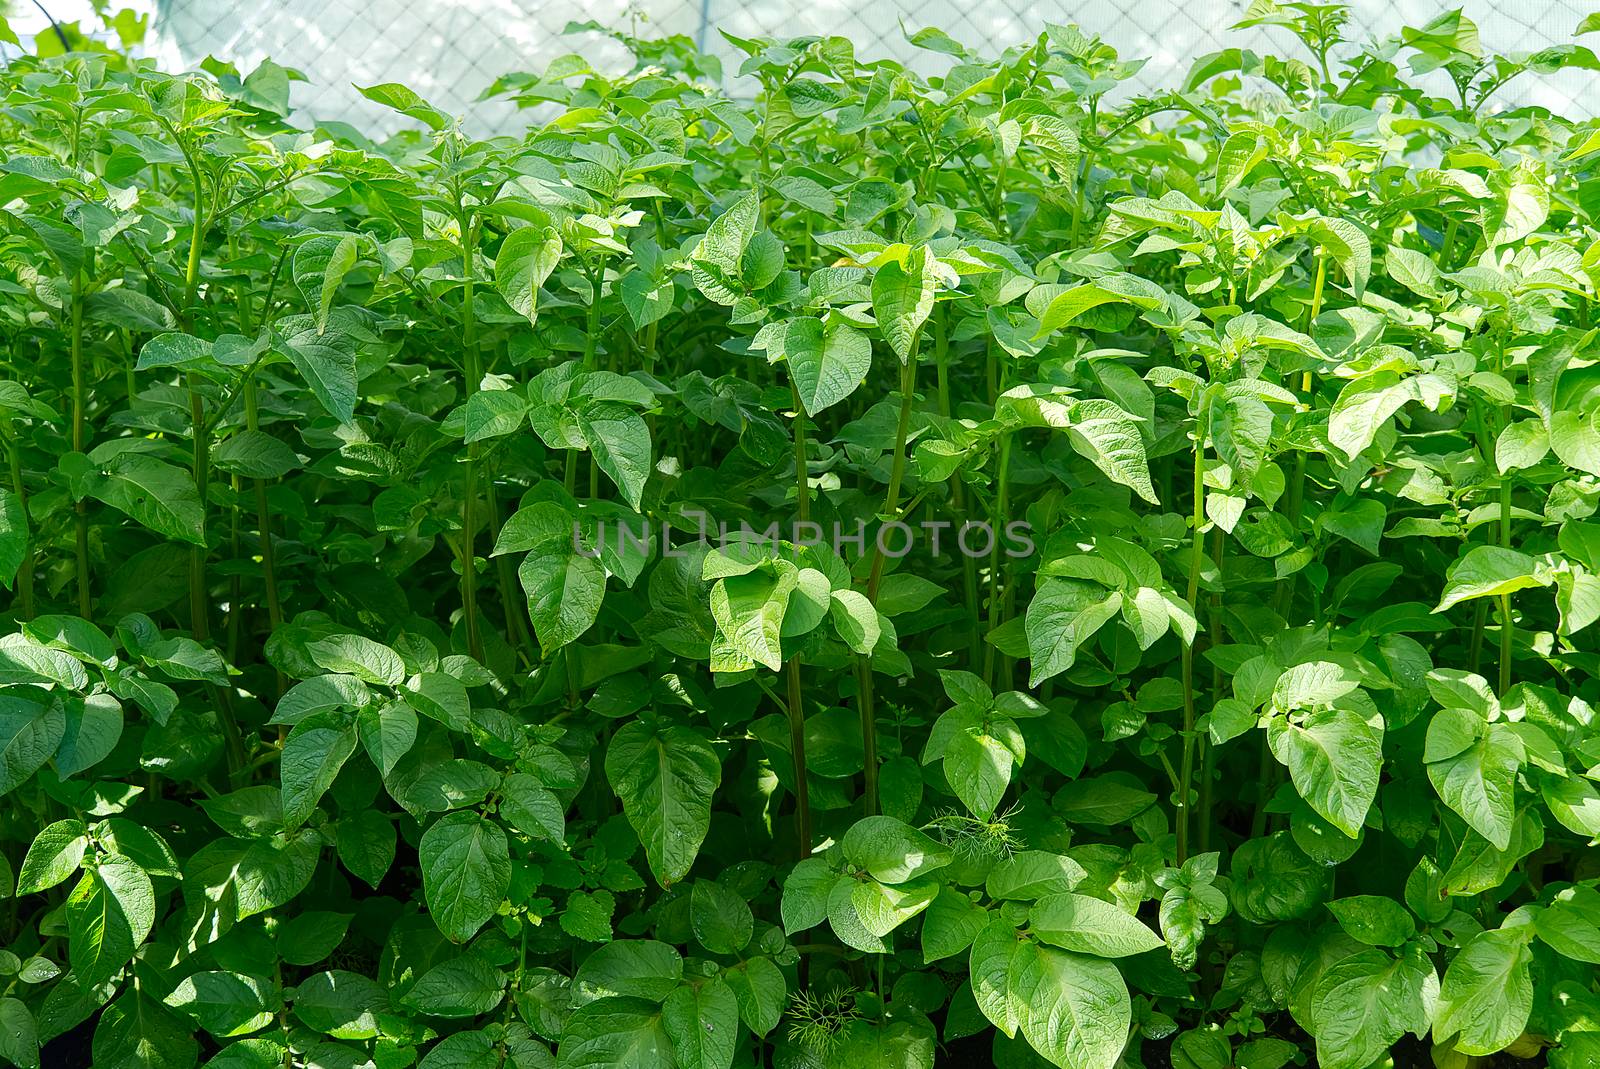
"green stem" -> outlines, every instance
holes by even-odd
[[[476,507],[479,455],[478,443],[471,443],[468,452],[462,508],[461,559],[461,596],[469,655],[480,662],[484,657],[477,599],[478,587],[476,568],[475,539],[477,522]],[[482,377],[476,336],[477,326],[474,305],[475,279],[474,263],[478,221],[462,208],[458,221],[461,234],[464,282],[462,318],[462,343],[465,365],[465,393],[468,400],[478,391]]]
[[[265,479],[252,478],[257,517],[257,531],[260,548],[262,573],[270,629],[275,632],[282,625],[282,608],[276,573],[271,516]],[[254,381],[245,384],[244,395],[247,427],[252,431],[259,431],[259,418]],[[275,670],[278,695],[284,691],[286,681],[281,670]]]
[[[801,860],[811,856],[812,828],[807,770],[802,682],[799,656],[790,657],[786,667],[787,685],[787,718],[789,723],[796,797],[796,827],[798,839],[798,855]],[[871,779],[875,786],[875,775]]]
[[[796,799],[796,817],[799,858],[803,860],[811,854],[812,832],[805,740],[805,730],[800,657],[798,653],[790,657],[786,666],[787,686],[787,716],[789,725]],[[794,453],[797,519],[802,525],[810,521],[810,497],[806,429],[806,417],[797,386],[791,377],[791,391],[794,410]]]
[[[914,399],[918,338],[913,336],[907,360],[902,364],[900,385],[901,401],[893,450],[890,477],[881,515],[893,519],[897,515],[907,459],[906,448]],[[858,657],[860,716],[864,750],[864,812],[872,816],[879,812],[878,787],[878,756],[874,688],[870,653]],[[880,533],[874,537],[867,591],[867,598],[875,605],[885,561]]]
[[[72,389],[72,439],[74,452],[84,453],[87,445],[86,428],[87,390],[84,363],[83,340],[83,275],[81,270],[74,272],[71,296],[71,326],[70,349]],[[75,504],[74,512],[75,546],[75,571],[78,614],[87,620],[91,617],[90,580],[88,553],[88,523],[87,500],[80,499]]]
[[[1177,861],[1180,866],[1189,856],[1190,809],[1189,800],[1194,771],[1196,707],[1194,689],[1194,657],[1196,641],[1184,643],[1182,655],[1183,722],[1177,825]],[[1193,490],[1192,539],[1187,590],[1187,602],[1193,609],[1197,604],[1200,575],[1204,559],[1204,434],[1197,425],[1195,434]]]
[[[991,633],[1000,625],[1003,605],[1001,552],[997,536],[1004,527],[1006,513],[1009,508],[1009,461],[1012,444],[1012,431],[1002,431],[999,441],[996,481],[997,486],[991,518],[991,527],[996,535],[996,543],[991,546],[989,566],[988,619],[987,630]],[[986,648],[984,674],[993,687],[1001,682],[997,677],[997,649],[991,645]]]
[[[1208,853],[1210,846],[1212,822],[1212,792],[1215,769],[1215,749],[1203,735],[1198,741],[1201,755],[1201,775],[1198,811],[1199,815],[1198,853]],[[1208,626],[1209,640],[1213,647],[1223,641],[1223,590],[1221,581],[1225,551],[1225,532],[1218,526],[1213,532],[1212,559],[1218,577],[1217,586],[1213,592]],[[1222,696],[1223,679],[1220,667],[1213,666],[1212,703],[1213,709]]]
[[[20,606],[20,615],[23,620],[30,620],[35,616],[34,589],[35,555],[31,536],[25,547],[23,559],[16,579],[17,599]],[[13,491],[17,499],[19,511],[26,517],[28,499],[24,481],[19,448],[14,438],[6,436],[6,444]]]

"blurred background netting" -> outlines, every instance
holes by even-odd
[[[863,58],[893,58],[928,72],[949,59],[912,47],[907,34],[937,26],[970,47],[991,53],[1033,39],[1047,23],[1072,22],[1116,47],[1124,58],[1149,61],[1123,92],[1174,88],[1196,58],[1229,46],[1298,55],[1288,31],[1267,27],[1234,30],[1250,0],[762,0],[740,3],[729,0],[396,0],[110,0],[110,9],[130,8],[150,19],[144,49],[170,69],[191,68],[212,55],[248,72],[265,57],[303,73],[309,81],[293,85],[293,106],[305,116],[385,132],[407,121],[359,95],[352,86],[401,81],[445,112],[466,116],[470,127],[481,133],[513,131],[523,124],[511,103],[476,99],[501,74],[540,70],[557,56],[577,52],[601,69],[624,65],[623,47],[596,32],[566,33],[569,24],[588,20],[645,36],[683,34],[725,60],[734,92],[738,55],[719,30],[742,37],[822,34],[847,36]],[[1390,36],[1459,6],[1477,24],[1485,51],[1526,54],[1572,41],[1580,21],[1600,8],[1595,0],[1351,0],[1346,36],[1357,42]],[[1600,72],[1569,69],[1553,76],[1524,75],[1496,93],[1493,106],[1539,105],[1576,119],[1600,115]],[[19,35],[49,32],[47,17],[91,31],[96,23],[91,0],[4,0],[2,9]],[[1600,48],[1600,33],[1580,40]]]

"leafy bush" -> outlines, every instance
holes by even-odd
[[[272,64],[170,77],[115,50],[19,59],[5,70],[0,402],[10,478],[0,497],[0,573],[13,593],[0,653],[0,883],[11,897],[0,959],[0,1061],[123,1067],[924,1067],[948,1064],[1366,1069],[1397,1045],[1448,1069],[1504,1049],[1570,1069],[1600,1061],[1599,771],[1600,341],[1590,324],[1600,273],[1600,127],[1491,103],[1512,76],[1600,65],[1583,47],[1490,57],[1458,14],[1361,51],[1340,42],[1340,9],[1294,4],[1251,12],[1298,35],[1310,61],[1231,50],[1201,60],[1182,91],[1118,106],[1106,98],[1134,67],[1069,26],[989,60],[930,30],[913,40],[950,60],[937,78],[858,58],[846,39],[735,40],[754,100],[725,96],[719,67],[684,40],[630,41],[638,67],[610,78],[572,56],[493,88],[532,108],[526,136],[477,139],[399,84],[362,90],[421,128],[378,144],[342,124],[289,125],[290,72]]]

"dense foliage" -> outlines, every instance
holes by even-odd
[[[639,66],[613,78],[572,57],[493,87],[530,107],[527,135],[479,140],[399,84],[362,90],[418,126],[380,144],[341,124],[289,125],[290,70],[172,74],[88,42],[9,65],[0,115],[0,405],[10,474],[0,495],[0,577],[11,592],[0,648],[0,1063],[135,1068],[443,1069],[1013,1066],[1356,1069],[1416,1057],[1456,1069],[1503,1049],[1568,1069],[1600,1063],[1600,725],[1600,332],[1589,326],[1600,281],[1600,126],[1492,104],[1507,79],[1600,64],[1578,45],[1514,59],[1487,54],[1459,14],[1361,49],[1340,40],[1341,9],[1295,3],[1250,14],[1300,37],[1304,59],[1230,50],[1201,60],[1180,92],[1113,106],[1104,99],[1135,67],[1068,26],[990,60],[935,31],[916,34],[941,76],[858,58],[845,39],[738,40],[744,100],[686,40],[628,40]]]

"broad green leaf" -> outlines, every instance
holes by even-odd
[[[1529,969],[1533,956],[1529,944],[1532,928],[1525,927],[1479,932],[1451,958],[1442,982],[1432,1031],[1436,1043],[1455,1038],[1455,1050],[1467,1055],[1488,1055],[1504,1049],[1523,1033],[1532,1009],[1534,991]]]
[[[537,304],[539,290],[557,266],[562,256],[563,246],[558,231],[548,227],[525,226],[511,231],[502,242],[495,261],[495,285],[512,308],[527,319],[530,325],[536,325],[538,312]]]
[[[529,614],[542,650],[548,655],[574,642],[595,623],[605,596],[606,578],[601,562],[584,553],[576,552],[570,542],[552,541],[537,548],[526,557],[518,570],[519,581],[526,595]]]
[[[711,613],[721,634],[738,654],[774,671],[782,668],[781,629],[791,596],[798,582],[799,571],[790,562],[780,559],[772,562],[771,566],[718,579],[712,589],[710,597]]]
[[[837,318],[825,321],[812,317],[800,317],[790,321],[784,337],[784,355],[801,402],[807,414],[813,416],[848,397],[860,386],[871,366],[871,344],[865,335]]]
[[[1096,898],[1069,892],[1042,897],[1029,912],[1029,925],[1042,941],[1079,953],[1109,958],[1123,957],[1143,953],[1164,945],[1161,937],[1131,915],[1111,904]]]
[[[892,817],[879,815],[865,817],[855,823],[845,835],[841,845],[846,859],[865,870],[877,881],[887,884],[902,884],[947,866],[955,859],[950,849],[922,832]]]
[[[1126,1043],[1132,1010],[1126,985],[1116,967],[1109,962],[1032,942],[1023,942],[1015,945],[1007,971],[1007,1001],[1016,1009],[1021,1032],[1031,1046],[1053,1064],[1068,1069],[1113,1069]]]
[[[712,797],[721,780],[721,765],[716,753],[700,733],[684,726],[657,726],[638,721],[625,724],[612,738],[605,756],[605,775],[623,804],[624,811],[644,846],[652,873],[664,888],[682,880],[689,871],[709,828]]]
[[[506,836],[499,826],[472,811],[455,811],[440,818],[422,836],[418,851],[429,914],[442,933],[454,942],[461,943],[472,937],[494,914],[509,888],[512,868]]]
[[[78,982],[92,986],[111,978],[128,961],[150,933],[155,920],[155,896],[149,876],[134,862],[125,856],[113,854],[100,857],[82,878],[66,902],[69,960]]]
[[[751,937],[753,929],[753,918],[749,907],[743,899],[716,882],[703,880],[696,882],[691,894],[691,926],[697,940],[703,947],[715,954],[733,955],[744,949]]]
[[[597,465],[621,491],[625,501],[636,511],[640,508],[644,488],[652,467],[650,434],[644,419],[623,404],[613,401],[596,401],[577,412],[578,427]]]
[[[315,235],[301,244],[295,252],[292,271],[295,283],[313,311],[316,328],[319,333],[326,329],[331,309],[341,283],[358,262],[361,240],[355,235]]]
[[[890,260],[878,268],[873,277],[871,289],[873,311],[880,331],[902,364],[912,361],[922,329],[933,308],[938,281],[937,268],[932,251],[923,245],[909,251],[902,260]]]
[[[728,1069],[733,1063],[739,1039],[739,1006],[733,991],[722,979],[712,978],[700,984],[684,984],[667,996],[662,1008],[662,1025],[672,1043],[677,1062],[681,1069]]]
[[[201,546],[205,544],[205,515],[193,478],[183,470],[149,456],[137,453],[122,453],[105,466],[104,477],[93,485],[90,492],[100,500],[120,510],[149,530],[165,537]]]
[[[1072,667],[1079,647],[1089,640],[1103,625],[1116,617],[1123,603],[1123,595],[1086,581],[1070,579],[1046,579],[1040,585],[1026,611],[1025,622],[1029,655],[1031,662],[1029,686],[1037,686],[1043,681]]]
[[[1328,907],[1348,935],[1368,945],[1384,947],[1397,947],[1416,934],[1416,924],[1406,909],[1393,899],[1371,895],[1359,895],[1328,902]]]
[[[1424,758],[1429,779],[1442,800],[1480,834],[1502,851],[1509,846],[1515,815],[1515,782],[1523,757],[1523,745],[1504,723],[1487,724],[1470,712],[1448,708],[1435,715],[1429,724]]]
[[[1471,549],[1450,568],[1446,584],[1434,612],[1441,612],[1462,601],[1482,597],[1494,597],[1537,586],[1548,585],[1550,577],[1542,572],[1538,561],[1528,554],[1499,546],[1480,546]]]
[[[26,559],[30,533],[26,514],[20,499],[9,489],[0,488],[0,584],[8,590],[12,589],[20,568]]]
[[[16,895],[36,893],[59,884],[76,872],[88,846],[83,821],[75,819],[55,821],[37,833],[24,858],[17,878],[15,890]]]
[[[1150,477],[1145,446],[1134,418],[1112,401],[1090,399],[1076,402],[1071,407],[1068,434],[1072,446],[1078,453],[1091,461],[1113,482],[1128,487],[1150,504],[1158,504]]]
[[[314,324],[308,323],[296,330],[304,316],[285,322],[282,350],[304,379],[325,410],[343,423],[352,420],[358,394],[358,383],[355,342],[337,329],[320,329]]]
[[[283,821],[291,830],[308,820],[323,795],[332,785],[340,769],[357,745],[357,732],[354,725],[337,721],[332,714],[319,714],[295,726],[284,744],[280,762]]]
[[[1308,713],[1296,723],[1290,717],[1273,717],[1268,726],[1268,738],[1274,756],[1288,768],[1297,793],[1320,815],[1351,838],[1358,836],[1377,792],[1383,758],[1383,727],[1370,724],[1359,712],[1343,708],[1327,708]]]

